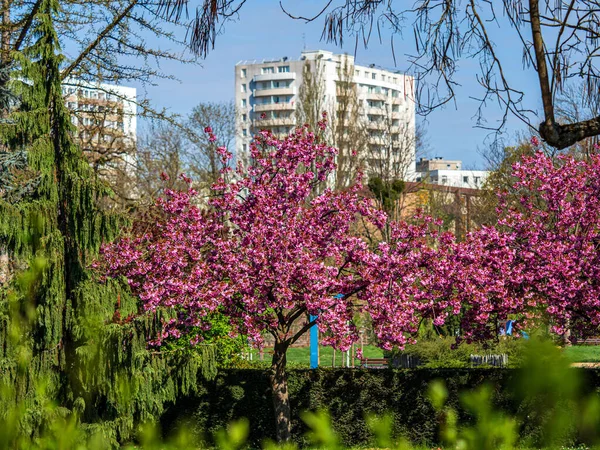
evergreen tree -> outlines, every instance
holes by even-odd
[[[87,269],[102,242],[115,236],[122,219],[97,209],[96,205],[105,192],[94,176],[80,149],[72,141],[70,116],[63,102],[60,78],[61,55],[53,20],[60,13],[57,0],[42,0],[33,20],[35,41],[21,52],[13,54],[15,63],[14,90],[20,100],[20,106],[0,128],[0,137],[13,158],[20,152],[26,153],[26,166],[35,182],[19,196],[0,196],[0,247],[7,251],[13,269],[0,286],[0,385],[10,388],[11,395],[0,395],[0,408],[5,411],[17,404],[23,408],[19,428],[23,435],[34,436],[42,430],[48,418],[36,386],[43,382],[45,397],[56,400],[64,414],[76,413],[90,433],[100,432],[104,439],[116,446],[119,441],[130,439],[137,423],[157,417],[166,401],[173,401],[178,394],[195,388],[197,373],[207,376],[214,374],[214,359],[211,348],[199,347],[195,352],[162,354],[146,350],[146,335],[151,334],[161,319],[157,316],[134,320],[120,320],[138,311],[136,302],[118,282],[98,284]],[[11,175],[12,184],[19,180]]]

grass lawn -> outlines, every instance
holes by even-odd
[[[574,362],[600,362],[600,346],[570,346],[563,349],[564,353],[568,359]]]
[[[563,348],[564,355],[573,362],[600,362],[600,346],[572,346]],[[289,363],[300,364],[309,367],[310,363],[310,347],[293,347],[288,350],[287,357]],[[333,367],[333,349],[329,347],[320,346],[320,367]],[[366,358],[383,358],[383,351],[378,347],[371,345],[365,345],[363,349],[363,353]],[[335,366],[340,367],[346,363],[346,354],[338,351],[335,354]],[[266,362],[271,360],[271,348],[266,348],[264,357]],[[253,358],[255,361],[259,359],[258,352],[253,349]],[[359,367],[360,364],[359,359],[355,359],[354,364]],[[352,364],[352,353],[350,360]]]
[[[309,368],[310,362],[310,347],[293,347],[288,349],[287,354],[287,359],[288,363],[302,364]],[[319,346],[320,358],[320,367],[333,367],[333,356],[334,352],[331,347]],[[367,358],[383,358],[383,350],[375,346],[369,345],[365,345],[363,349],[363,355]],[[340,367],[346,363],[346,354],[336,350],[335,355],[335,366]],[[270,352],[271,348],[265,348],[265,360],[271,360]],[[253,359],[258,360],[258,352],[254,351]],[[356,358],[354,362],[356,366],[360,365],[360,361]],[[350,356],[350,364],[352,364],[352,353]],[[358,345],[356,349],[360,348]]]

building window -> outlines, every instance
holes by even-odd
[[[392,105],[392,112],[399,112],[399,105]]]
[[[475,185],[479,185],[480,181],[480,177],[476,177],[478,176],[474,177],[474,179]]]
[[[393,78],[393,83],[395,84],[399,83],[398,82],[397,78]]]
[[[360,72],[359,70],[355,70],[355,76],[358,77],[360,76]]]
[[[243,136],[247,136],[247,129],[244,128],[242,131],[243,132]]]
[[[246,93],[247,91],[247,85],[245,84],[241,84],[241,91],[242,93]]]
[[[261,69],[261,73],[264,74],[273,74],[274,72],[274,67],[264,67]]]
[[[281,73],[289,73],[290,69],[289,66],[279,66],[278,68],[278,72]]]
[[[242,146],[243,151],[246,152],[247,150],[247,144],[244,143]]]
[[[372,73],[372,79],[375,80],[376,78],[376,73]]]
[[[365,77],[368,78],[370,74],[370,72],[365,71]]]
[[[247,101],[246,99],[242,99],[241,102],[241,107],[245,108],[247,105]]]
[[[247,120],[247,114],[242,114],[242,122],[246,122]]]
[[[392,126],[395,127],[399,126],[399,119],[393,119],[392,122]]]
[[[448,177],[446,176],[442,176],[441,179],[441,183],[443,184],[447,184],[448,182]]]
[[[467,176],[463,176],[463,183],[468,184],[469,182],[469,177]]]
[[[450,169],[451,168],[451,164],[447,164],[447,168]]]
[[[242,68],[240,71],[240,77],[242,78],[246,78],[247,74],[247,70],[246,68]]]

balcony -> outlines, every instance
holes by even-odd
[[[253,120],[253,126],[261,128],[277,126],[294,126],[296,122],[294,116],[291,116],[286,118],[258,119]]]
[[[387,115],[387,111],[388,112],[385,107],[368,107],[366,111],[367,114],[372,115]]]
[[[284,73],[277,73],[265,74],[255,75],[252,80],[255,82],[267,81],[276,80],[296,80],[296,72],[286,72]]]
[[[295,87],[290,87],[279,88],[263,89],[254,89],[252,93],[254,97],[260,97],[276,95],[295,95],[296,91]]]
[[[386,122],[382,120],[383,121],[372,122],[368,122],[367,124],[367,128],[370,130],[384,130],[386,127]]]
[[[260,104],[255,104],[253,107],[253,111],[256,112],[276,111],[291,110],[295,110],[294,101],[287,103],[282,103]]]
[[[366,92],[365,94],[364,92],[364,97],[368,99],[379,100],[386,100],[388,99],[388,95],[380,92]]]

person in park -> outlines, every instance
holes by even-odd
[[[214,312],[227,317],[235,333],[246,335],[259,348],[265,335],[271,335],[274,345],[270,376],[277,440],[286,442],[291,436],[291,415],[286,372],[286,350],[317,323],[324,343],[344,351],[359,338],[354,321],[357,314],[368,314],[380,346],[386,350],[411,344],[424,318],[442,326],[449,315],[460,315],[462,341],[498,339],[500,325],[511,315],[529,327],[539,320],[550,322],[556,334],[564,334],[568,324],[583,333],[600,325],[598,270],[598,226],[600,203],[600,157],[582,163],[565,157],[559,167],[540,153],[516,166],[517,187],[523,191],[522,209],[503,203],[500,224],[472,232],[463,242],[456,242],[452,234],[440,231],[441,224],[429,217],[419,215],[412,223],[392,222],[362,192],[360,177],[354,186],[341,192],[321,188],[335,168],[335,151],[305,125],[281,140],[262,130],[251,144],[252,166],[230,168],[231,154],[223,147],[218,149],[223,167],[220,179],[212,186],[212,197],[206,209],[196,205],[194,190],[170,192],[156,202],[152,223],[104,247],[97,269],[109,277],[123,276],[147,313],[165,311],[162,332],[149,343],[155,346],[166,340],[188,337],[191,345],[200,342]],[[388,240],[376,239],[378,232],[385,229]],[[569,183],[556,182],[563,177],[573,177]],[[581,189],[581,194],[568,194],[572,189]],[[325,129],[325,116],[318,126]],[[208,128],[209,139],[217,139]]]

